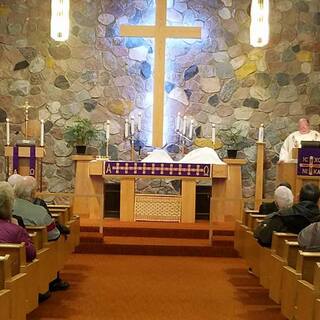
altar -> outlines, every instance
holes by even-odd
[[[189,223],[195,223],[195,207],[196,187],[197,181],[208,180],[212,183],[212,195],[210,203],[210,216],[212,221],[233,221],[240,218],[243,207],[242,189],[241,166],[247,162],[242,159],[224,159],[225,164],[193,164],[171,163],[157,163],[122,161],[107,161],[97,160],[92,156],[74,155],[73,159],[76,163],[76,175],[74,201],[74,212],[85,218],[94,219],[103,219],[104,209],[104,203],[109,200],[104,198],[104,185],[106,180],[117,178],[120,182],[120,221],[132,222],[137,221],[167,221]],[[154,179],[169,179],[181,181],[181,192],[177,195],[158,195],[137,193],[135,186],[137,178]]]

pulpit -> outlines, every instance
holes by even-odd
[[[277,183],[285,181],[291,184],[293,193],[296,201],[298,200],[301,187],[306,183],[314,183],[320,187],[320,148],[301,148],[295,149],[292,153],[294,158],[291,162],[285,163],[281,163],[277,164]]]
[[[24,176],[29,175],[34,176],[40,182],[42,175],[42,159],[45,154],[44,147],[28,146],[5,146],[6,171],[7,177],[13,173],[17,173]]]

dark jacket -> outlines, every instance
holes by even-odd
[[[254,232],[254,234],[258,241],[262,246],[271,247],[272,236],[273,232],[286,232],[298,234],[299,232],[310,224],[314,222],[320,221],[320,212],[318,206],[314,202],[308,201],[303,201],[293,205],[291,208],[282,209],[275,213],[271,214],[263,221],[258,226]]]
[[[263,214],[267,215],[278,211],[279,209],[274,201],[270,203],[262,203],[259,208],[259,214],[263,215]]]

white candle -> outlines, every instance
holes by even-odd
[[[186,135],[186,130],[187,122],[187,118],[185,115],[183,118],[183,127],[182,134],[185,135]]]
[[[8,145],[9,147],[10,143],[10,121],[8,117],[6,120],[6,145]]]
[[[215,124],[212,124],[212,142],[215,143],[215,139],[216,133]]]
[[[109,141],[110,135],[110,122],[111,121],[107,120],[106,129],[106,141]]]
[[[131,126],[130,124],[131,130],[130,129],[131,132],[132,137],[134,135],[135,127],[134,116],[131,116]]]
[[[179,111],[177,116],[176,123],[176,132],[179,132],[180,131],[180,127],[181,115]]]
[[[258,138],[258,142],[261,142],[261,144],[264,140],[264,124],[261,124],[259,128]]]
[[[189,134],[189,139],[192,139],[193,135],[193,120],[190,121]]]
[[[142,116],[140,112],[138,114],[138,121],[137,128],[140,133],[141,130],[141,118]]]
[[[128,119],[125,119],[125,133],[124,131],[125,138],[128,138],[129,134],[129,128]]]
[[[40,140],[40,146],[43,147],[44,145],[44,121],[43,119],[39,120],[41,121],[41,125]]]

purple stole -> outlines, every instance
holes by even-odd
[[[36,147],[34,146],[29,146],[30,150],[29,167],[29,175],[35,177],[36,167]],[[15,145],[13,148],[13,172],[15,173],[19,173],[19,146]]]

